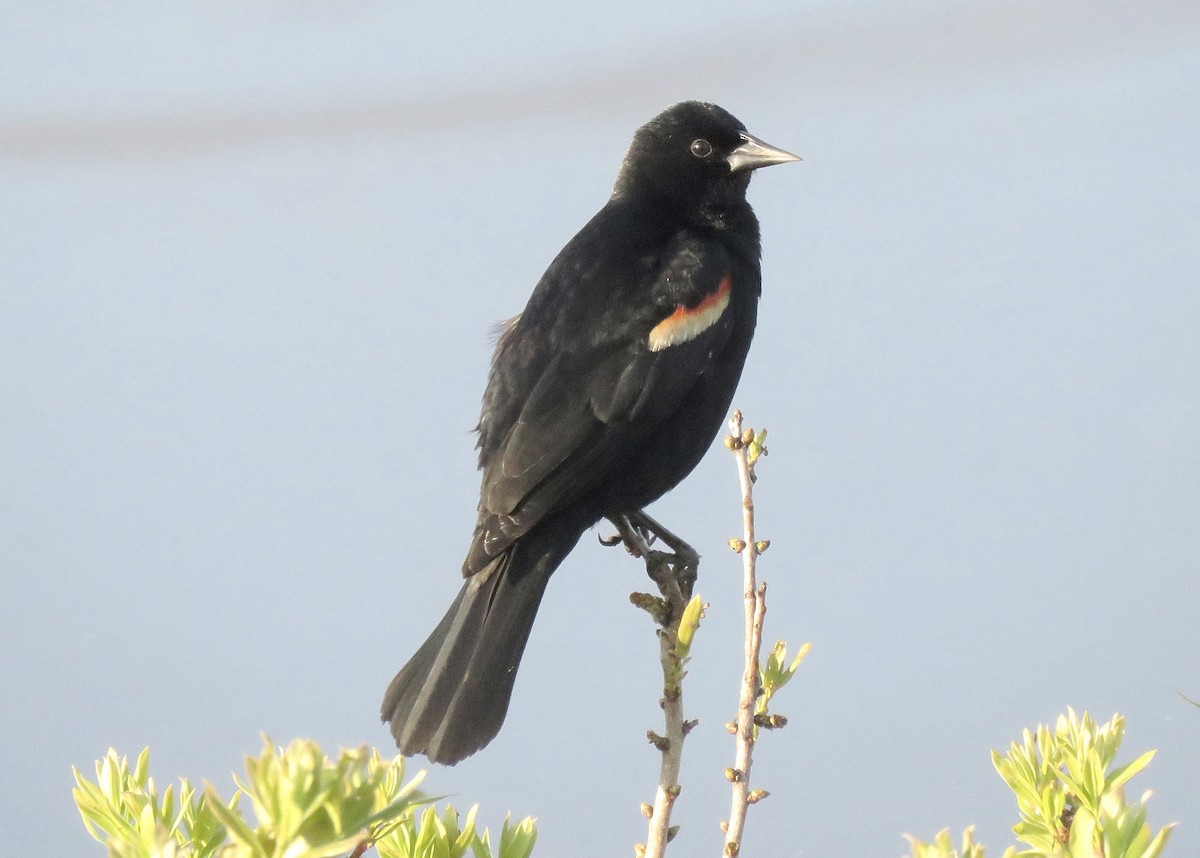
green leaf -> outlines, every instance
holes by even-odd
[[[293,847],[283,853],[283,858],[337,858],[353,851],[366,837],[362,833],[317,845],[309,845],[302,839],[293,841]]]
[[[149,746],[143,748],[138,757],[132,777],[132,780],[137,786],[145,788],[149,781]]]
[[[1144,753],[1134,760],[1112,772],[1107,781],[1107,788],[1111,790],[1119,788],[1144,769],[1153,759],[1158,751],[1152,749]]]
[[[694,595],[685,608],[679,622],[674,651],[677,658],[684,659],[688,658],[695,634],[699,627],[704,610],[704,603],[699,595]]]
[[[209,784],[205,791],[209,809],[225,829],[234,842],[243,846],[256,858],[267,858],[268,854],[258,837],[236,810],[223,804],[220,798]]]
[[[530,817],[526,817],[514,826],[510,824],[510,817],[506,816],[502,826],[500,842],[500,850],[496,858],[529,858],[536,842],[537,834],[534,820]]]
[[[753,436],[752,440],[747,446],[747,454],[748,464],[752,466],[756,463],[759,458],[766,453],[765,442],[768,430],[764,429]]]
[[[1088,808],[1079,808],[1076,813],[1072,822],[1068,842],[1068,855],[1072,858],[1096,858],[1098,839],[1096,832],[1096,819]]]
[[[1159,858],[1169,838],[1171,832],[1176,826],[1175,822],[1166,826],[1158,832],[1149,845],[1143,852],[1141,856],[1130,856],[1130,858]]]

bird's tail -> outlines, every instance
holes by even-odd
[[[387,722],[403,755],[425,754],[431,762],[453,764],[483,748],[498,733],[507,711],[517,670],[549,577],[577,542],[579,531],[570,536],[550,528],[525,535],[481,571],[469,577],[440,623],[387,687],[380,716]]]

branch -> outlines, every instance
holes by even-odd
[[[664,736],[648,731],[648,739],[661,753],[660,775],[653,805],[643,803],[641,812],[649,818],[647,843],[634,846],[638,858],[661,858],[678,828],[670,826],[670,816],[675,800],[680,793],[679,777],[684,737],[696,723],[684,721],[682,698],[683,667],[691,637],[699,620],[700,605],[698,599],[690,600],[692,587],[696,578],[699,556],[689,545],[643,512],[610,518],[630,554],[645,561],[648,574],[659,587],[662,599],[646,593],[632,593],[630,601],[649,612],[659,626],[657,631],[663,680],[663,693],[660,704],[664,714]],[[657,539],[668,545],[674,553],[652,550],[650,546]]]
[[[754,463],[764,449],[761,443],[766,434],[756,437],[752,429],[742,429],[742,412],[735,410],[729,423],[730,433],[725,440],[726,446],[733,452],[737,466],[742,499],[743,538],[730,540],[731,547],[741,554],[743,562],[743,586],[745,633],[744,665],[736,722],[730,725],[735,736],[735,765],[725,773],[732,786],[732,800],[729,821],[724,827],[726,835],[723,854],[729,858],[739,855],[748,806],[766,794],[761,791],[750,791],[750,780],[753,749],[757,736],[755,721],[756,702],[761,690],[759,671],[763,619],[766,609],[765,595],[766,585],[758,585],[756,579],[756,559],[769,543],[755,540],[753,493]]]

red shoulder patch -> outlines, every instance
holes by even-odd
[[[671,346],[690,341],[717,322],[728,306],[732,282],[731,274],[726,274],[715,290],[704,296],[695,306],[678,305],[672,314],[658,324],[650,331],[647,343],[650,351],[654,352],[661,351]]]

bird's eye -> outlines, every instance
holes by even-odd
[[[712,154],[713,150],[713,146],[706,140],[702,138],[693,141],[690,146],[690,152],[695,156],[699,158],[705,158]]]

